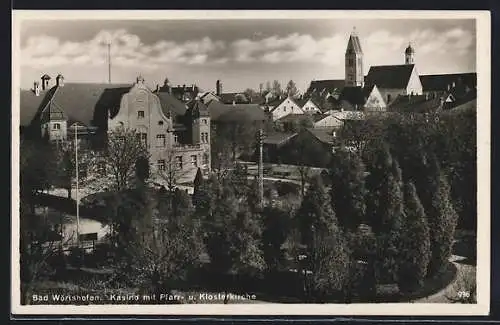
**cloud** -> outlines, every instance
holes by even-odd
[[[160,68],[168,64],[195,65],[211,64],[220,65],[232,62],[242,64],[262,63],[267,64],[293,63],[318,64],[343,70],[345,50],[349,35],[339,32],[327,37],[318,38],[308,34],[291,33],[283,36],[275,35],[271,36],[255,35],[253,39],[237,39],[229,43],[207,37],[179,42],[163,39],[151,44],[144,44],[140,37],[124,29],[102,30],[91,39],[79,42],[61,40],[55,37],[46,35],[33,36],[27,39],[25,46],[21,49],[21,64],[25,66],[42,67],[66,65],[85,66],[107,64],[107,44],[111,43],[112,66],[133,67],[152,69]],[[429,56],[446,54],[463,55],[473,52],[472,46],[475,42],[475,35],[469,30],[456,27],[443,31],[439,31],[429,28],[416,30],[406,35],[387,30],[375,30],[360,37],[365,59],[365,69],[371,65],[403,63],[403,50],[411,40],[418,56]],[[263,37],[257,40],[256,36]]]
[[[158,68],[170,63],[177,64],[195,65],[211,63],[212,59],[216,63],[220,62],[221,53],[225,47],[225,43],[221,41],[214,41],[207,37],[196,40],[189,40],[185,42],[174,42],[166,40],[161,40],[152,44],[144,44],[139,36],[130,33],[123,29],[116,30],[103,30],[96,34],[92,39],[80,42],[74,42],[68,41],[62,42],[57,38],[45,35],[35,36],[28,39],[25,46],[21,50],[21,64],[25,66],[40,67],[46,67],[64,65],[74,65],[78,66],[89,65],[102,65],[107,63],[108,43],[111,44],[110,50],[113,66],[131,67]]]

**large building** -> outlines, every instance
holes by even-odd
[[[197,107],[189,109],[188,105],[179,100],[166,88],[153,91],[146,86],[143,78],[139,76],[134,84],[64,83],[64,78],[60,74],[56,79],[56,84],[50,87],[50,76],[45,75],[41,78],[42,83],[35,82],[33,90],[22,90],[20,104],[21,136],[54,142],[69,140],[70,130],[76,125],[83,129],[92,130],[90,140],[105,140],[108,132],[121,127],[134,129],[149,151],[151,170],[160,172],[168,167],[172,162],[188,176],[200,168],[207,173],[210,169],[210,118],[208,110]]]

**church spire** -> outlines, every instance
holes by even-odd
[[[363,86],[364,82],[363,61],[363,53],[358,35],[355,26],[350,35],[347,46],[345,54],[345,86]]]
[[[409,42],[408,46],[405,50],[405,64],[414,64],[414,57],[415,51],[411,44],[411,42]]]

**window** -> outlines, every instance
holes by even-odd
[[[147,145],[147,133],[137,133],[136,135],[139,140],[145,145]]]
[[[159,126],[160,124],[160,126],[164,124],[164,122],[163,121],[159,121],[158,124]]]
[[[209,156],[208,153],[204,153],[203,158],[203,163],[204,165],[208,165],[209,160]]]
[[[197,157],[196,155],[192,155],[191,158],[191,163],[193,167],[198,167]]]
[[[156,146],[159,147],[165,147],[166,143],[166,138],[165,134],[158,134],[156,137],[157,142]]]
[[[174,134],[174,143],[177,144],[179,143],[179,138],[178,134]]]
[[[391,100],[391,96],[389,93],[387,96],[387,102],[388,104]]]
[[[182,169],[183,167],[183,163],[182,156],[176,156],[175,159],[176,163],[176,167],[179,169]]]
[[[157,163],[158,170],[163,171],[165,170],[165,160],[158,160]]]
[[[207,119],[204,119],[203,118],[202,123],[206,125],[207,123]]]
[[[143,119],[145,116],[144,111],[138,111],[137,116],[138,119]]]
[[[286,107],[287,106],[283,107],[283,112],[286,112]]]
[[[53,125],[53,129],[56,130],[60,130],[60,124],[58,123],[54,123]]]
[[[209,141],[208,137],[208,133],[207,132],[203,132],[202,134],[201,132],[201,142],[204,143],[208,143]]]

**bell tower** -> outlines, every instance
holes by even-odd
[[[415,51],[413,47],[412,47],[410,42],[408,46],[405,50],[405,63],[406,65],[410,64],[414,64],[414,59]]]
[[[356,31],[355,26],[349,38],[347,48],[345,54],[345,86],[349,87],[360,86],[362,87],[364,83],[363,60],[363,54],[359,38]]]

